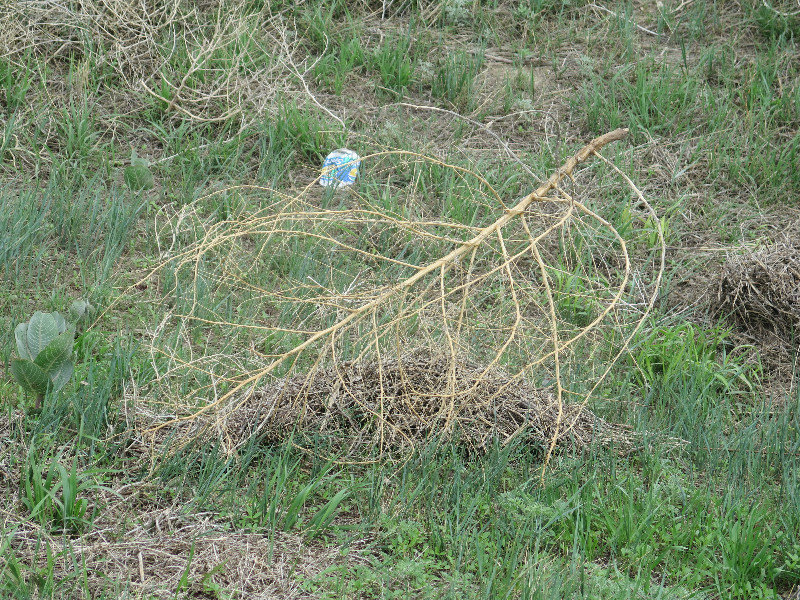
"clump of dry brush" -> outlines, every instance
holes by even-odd
[[[791,363],[792,355],[796,350],[800,333],[800,247],[788,241],[774,243],[752,252],[732,254],[728,256],[719,279],[717,289],[718,311],[723,314],[730,315],[744,334],[750,338],[760,350],[764,364],[769,369],[780,369]]]
[[[800,248],[786,242],[773,244],[751,253],[729,255],[719,281],[718,294],[721,309],[731,314],[748,328],[766,328],[785,338],[800,332]]]
[[[340,440],[350,448],[341,448],[345,455],[364,455],[413,449],[432,439],[454,439],[469,450],[484,451],[496,442],[505,443],[521,434],[528,443],[545,447],[555,438],[559,444],[582,448],[593,442],[612,443],[622,451],[631,448],[632,436],[627,428],[606,422],[576,403],[560,406],[552,390],[537,388],[519,377],[510,375],[499,368],[482,366],[471,360],[423,348],[412,351],[396,359],[351,361],[313,370],[308,373],[278,380],[251,392],[227,414],[223,431],[225,442],[231,447],[239,447],[255,436],[266,442],[281,442],[293,431],[298,440],[318,435]],[[202,431],[214,430],[220,414],[193,420],[183,435],[196,436]]]

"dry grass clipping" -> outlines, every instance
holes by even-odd
[[[593,442],[611,443],[622,452],[632,449],[633,435],[627,427],[609,423],[577,404],[559,405],[552,390],[537,388],[496,368],[486,368],[465,358],[454,360],[451,355],[419,349],[398,358],[346,362],[274,382],[249,394],[245,401],[230,405],[224,428],[219,433],[229,448],[238,448],[255,436],[268,443],[285,441],[289,432],[295,432],[297,441],[309,435],[317,435],[350,444],[338,451],[347,456],[366,456],[414,449],[427,440],[450,439],[472,451],[487,451],[497,440],[503,445],[521,434],[527,443],[546,447],[555,436],[561,444],[582,448]],[[220,415],[195,419],[186,424],[179,437],[190,438],[215,427]],[[140,431],[152,426],[152,418],[138,423]],[[145,433],[146,447],[158,445],[153,437]],[[556,430],[560,414],[568,429]]]
[[[168,436],[174,448],[199,436],[216,436],[231,452],[251,433],[286,437],[295,426],[343,433],[342,445],[360,453],[417,447],[430,437],[457,432],[470,447],[484,448],[490,439],[508,440],[528,433],[546,445],[548,458],[558,443],[586,443],[594,434],[608,440],[619,437],[585,408],[653,306],[664,265],[663,237],[659,248],[633,260],[626,240],[604,218],[560,185],[565,178],[576,178],[575,168],[609,143],[622,139],[627,130],[618,130],[595,139],[566,162],[537,189],[509,207],[480,174],[406,151],[384,151],[363,157],[361,187],[351,188],[338,208],[321,208],[314,181],[293,197],[263,188],[240,186],[212,194],[263,193],[275,199],[259,210],[208,220],[199,209],[209,196],[158,224],[165,261],[134,286],[156,277],[169,292],[163,303],[171,308],[153,333],[152,360],[160,403],[145,409],[152,425],[144,437],[154,441]],[[471,198],[468,205],[493,217],[486,226],[469,225],[430,212],[430,189],[421,185],[425,168],[448,170]],[[384,208],[380,196],[368,196],[371,175],[383,188],[399,177],[400,213]],[[633,200],[659,221],[631,180],[608,162],[633,193]],[[209,307],[224,305],[232,297],[239,303],[234,320]],[[550,391],[537,390],[533,382],[545,382]],[[430,261],[407,258],[425,252]],[[409,355],[412,346],[429,350]]]
[[[110,589],[128,586],[129,598],[174,599],[182,587],[186,597],[208,598],[217,597],[218,590],[235,590],[225,598],[258,599],[284,599],[307,598],[309,593],[300,583],[318,576],[326,569],[354,559],[342,557],[337,547],[311,541],[305,536],[277,531],[271,536],[234,530],[211,513],[185,514],[179,507],[151,508],[137,506],[132,512],[123,506],[126,500],[109,497],[93,531],[76,538],[51,534],[37,524],[0,509],[0,524],[9,534],[1,559],[23,563],[28,569],[51,570],[56,582],[71,581],[76,575],[76,560],[85,574],[80,585],[89,598],[107,596]],[[125,530],[124,538],[109,533],[121,528]]]
[[[735,333],[742,341],[757,348],[764,368],[774,375],[782,374],[790,378],[793,359],[798,344],[797,336],[800,331],[800,249],[791,243],[778,242],[755,251],[742,254],[729,254],[717,284],[717,302],[716,313],[728,315],[740,326]]]
[[[748,254],[732,254],[728,256],[721,275],[718,288],[718,298],[720,309],[732,315],[748,329],[764,328],[788,340],[800,330],[800,248],[784,243],[777,243]]]

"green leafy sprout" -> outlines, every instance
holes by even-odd
[[[127,187],[133,191],[148,190],[154,188],[154,178],[150,168],[150,164],[148,160],[138,156],[134,148],[131,155],[131,162],[130,166],[126,167],[123,173],[124,180]]]

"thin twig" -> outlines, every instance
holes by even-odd
[[[617,13],[603,6],[591,3],[586,6],[588,6],[607,13],[619,19],[624,20],[630,23],[640,30],[651,35],[658,36],[660,35],[658,33],[646,28],[639,25],[631,19]]]
[[[786,11],[781,11],[775,8],[766,0],[762,0],[763,5],[769,10],[785,18],[791,18],[800,15],[800,9],[790,12]],[[798,0],[798,6],[800,6],[800,0]]]

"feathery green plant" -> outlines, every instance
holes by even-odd
[[[67,533],[79,533],[91,525],[95,515],[95,511],[89,511],[89,502],[83,495],[91,496],[96,490],[107,489],[98,484],[89,476],[91,472],[78,472],[77,458],[73,459],[69,471],[60,461],[60,455],[48,464],[32,451],[28,457],[28,468],[22,470],[20,481],[20,498],[22,503],[29,512],[31,517],[44,527],[51,527],[56,531]]]

